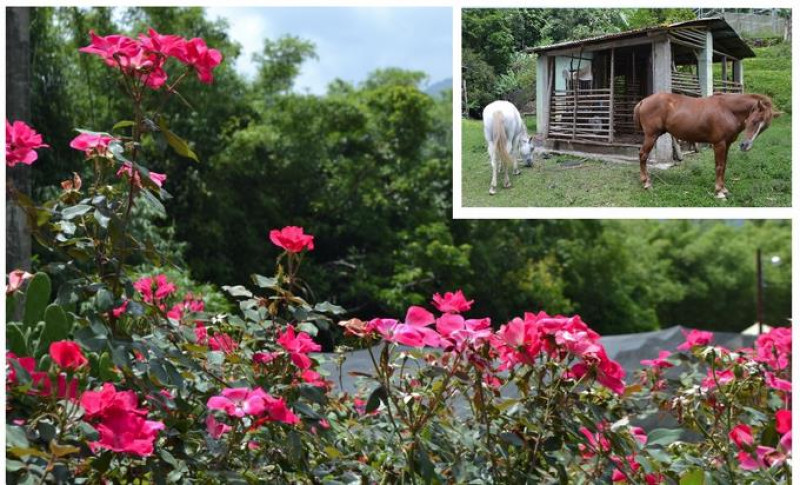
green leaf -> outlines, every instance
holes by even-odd
[[[157,212],[159,216],[163,217],[166,216],[166,209],[162,203],[149,189],[141,190],[142,198],[146,204],[153,208]]]
[[[298,325],[297,330],[301,332],[304,332],[308,334],[313,337],[317,335],[319,331],[316,325],[312,323],[308,322],[303,322]]]
[[[679,483],[679,485],[705,485],[705,479],[704,470],[697,468],[688,471],[681,476]]]
[[[94,218],[100,226],[104,229],[108,227],[108,224],[111,218],[102,213],[98,208],[97,210],[95,210],[93,214]]]
[[[69,454],[76,453],[80,451],[80,447],[69,445],[61,445],[54,441],[50,441],[50,450],[53,455],[57,457],[61,457],[65,456]]]
[[[277,278],[273,277],[267,277],[253,273],[252,278],[256,285],[262,288],[274,288],[278,286]]]
[[[35,356],[46,354],[51,343],[56,341],[65,340],[68,338],[71,327],[65,311],[60,305],[52,304],[46,308],[44,316],[44,326],[40,335]]]
[[[24,427],[6,424],[6,444],[11,446],[20,447],[27,447],[29,443],[26,432]]]
[[[7,349],[19,356],[24,356],[28,355],[26,338],[21,328],[18,324],[8,323],[6,329],[6,343]]]
[[[381,401],[386,401],[388,396],[384,387],[379,385],[370,395],[366,404],[365,413],[370,413],[378,409]]]
[[[665,446],[679,440],[682,434],[682,429],[673,429],[659,428],[652,431],[648,434],[647,446],[653,446],[658,445]]]
[[[227,292],[234,297],[243,297],[252,298],[253,294],[243,286],[238,285],[236,286],[222,286],[222,289]]]
[[[187,141],[181,138],[170,131],[163,117],[160,117],[158,121],[158,125],[168,144],[172,147],[175,152],[184,157],[193,159],[198,162],[200,161],[190,147]]]
[[[98,366],[98,371],[100,378],[104,381],[109,381],[116,380],[116,374],[114,371],[115,367],[111,358],[107,351],[102,353],[99,359]]]
[[[44,273],[36,273],[30,281],[25,296],[25,313],[23,320],[25,326],[32,328],[42,319],[46,307],[50,300],[51,288],[51,282],[49,276]]]
[[[74,218],[85,214],[94,208],[90,205],[82,204],[76,204],[78,205],[71,206],[64,209],[61,214],[62,219],[66,220],[70,220]]]
[[[118,122],[112,127],[112,131],[116,131],[119,129],[124,128],[131,127],[135,125],[134,121],[128,120],[123,120]]]
[[[6,322],[15,321],[15,316],[17,305],[17,299],[16,295],[19,293],[16,292],[6,295]]]
[[[337,305],[332,304],[326,301],[317,304],[314,306],[314,310],[320,312],[324,313],[328,313],[336,315],[345,313],[345,309]]]
[[[26,456],[35,456],[40,457],[45,459],[49,459],[51,457],[43,451],[34,448],[12,447],[11,448],[7,448],[7,452],[12,454],[18,457],[22,458]]]
[[[96,304],[99,311],[104,312],[111,310],[114,304],[114,300],[113,295],[109,290],[105,288],[101,288],[96,295]]]

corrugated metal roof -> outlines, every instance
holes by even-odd
[[[672,29],[690,27],[705,27],[711,31],[715,50],[739,59],[751,57],[755,57],[755,54],[734,29],[722,18],[716,17],[679,22],[668,25],[646,27],[622,32],[606,34],[573,41],[568,41],[550,45],[531,48],[526,50],[537,53],[560,49],[583,46],[613,40],[618,40],[643,36],[656,32],[667,32]]]

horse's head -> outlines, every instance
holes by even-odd
[[[753,107],[745,121],[744,138],[740,145],[741,151],[747,151],[751,149],[756,138],[770,126],[773,118],[780,116],[780,112],[774,111],[771,102],[759,99]]]
[[[520,154],[526,167],[531,167],[533,164],[533,154],[532,137],[522,137],[520,144]]]

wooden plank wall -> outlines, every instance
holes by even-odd
[[[555,139],[588,140],[593,141],[608,140],[611,135],[610,128],[611,114],[610,101],[611,89],[607,88],[596,88],[561,91],[554,91],[551,100],[550,123],[548,136]]]

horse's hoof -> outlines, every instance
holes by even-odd
[[[494,188],[490,188],[489,191],[489,195],[495,195],[496,191]]]
[[[515,170],[517,171],[513,172],[513,175],[521,175],[522,172],[519,170]]]
[[[511,188],[512,186],[511,182],[510,181],[505,183],[504,184],[504,188]]]
[[[652,183],[648,182],[644,184],[644,190],[651,190],[652,188]]]
[[[722,200],[728,199],[727,198],[727,193],[722,191],[716,193],[715,198]]]

